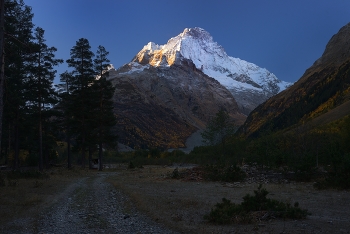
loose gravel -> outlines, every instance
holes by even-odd
[[[110,184],[105,181],[110,174],[106,173],[98,173],[94,176],[83,178],[72,184],[65,190],[58,200],[54,201],[52,205],[44,210],[37,221],[32,230],[25,231],[25,233],[39,233],[43,234],[54,233],[138,233],[177,233],[169,230],[147,217],[141,214],[133,207],[125,204],[131,203],[127,197],[118,191]]]

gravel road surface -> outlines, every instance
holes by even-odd
[[[69,234],[74,233],[134,233],[177,233],[167,229],[149,218],[139,213],[127,198],[106,181],[110,175],[115,175],[115,173],[98,173],[93,176],[78,179],[73,182],[63,191],[59,194],[51,201],[49,206],[43,209],[40,213],[39,217],[35,220],[29,218],[24,220],[17,220],[12,223],[12,228],[7,230],[2,229],[0,233],[39,233],[44,234],[52,233],[56,234],[65,233]]]

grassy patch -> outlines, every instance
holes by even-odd
[[[0,182],[2,183],[2,187],[0,187],[0,225],[4,225],[18,218],[26,218],[30,217],[34,219],[39,215],[39,211],[45,206],[49,206],[53,200],[53,198],[59,194],[74,180],[86,174],[81,170],[68,170],[64,168],[55,168],[44,173],[36,171],[21,171],[7,172],[5,171],[0,173]]]
[[[8,180],[25,179],[45,179],[49,178],[49,175],[47,173],[38,171],[36,170],[30,170],[26,171],[12,171],[7,173],[7,178]]]

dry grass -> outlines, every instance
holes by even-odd
[[[114,186],[130,197],[129,202],[124,208],[126,213],[131,215],[136,208],[154,220],[182,233],[305,233],[340,233],[350,229],[349,216],[350,192],[333,190],[321,191],[315,190],[311,183],[269,184],[263,185],[270,193],[268,197],[293,204],[298,201],[301,208],[308,210],[313,214],[305,220],[274,220],[248,225],[232,225],[224,226],[207,224],[202,217],[209,212],[224,197],[235,203],[241,203],[244,195],[248,193],[252,194],[259,184],[247,184],[243,183],[233,186],[218,182],[191,182],[172,179],[168,179],[167,175],[172,173],[174,168],[155,166],[147,166],[142,169],[126,170],[126,166],[115,168],[109,179]],[[50,178],[42,180],[32,179],[18,179],[16,186],[10,186],[0,187],[0,225],[2,226],[10,221],[16,222],[30,217],[33,222],[42,210],[49,207],[63,195],[66,188],[83,177],[94,175],[97,171],[56,169],[48,171]]]
[[[347,101],[342,104],[331,110],[326,113],[319,116],[314,119],[309,123],[308,124],[312,126],[318,126],[326,124],[336,120],[338,120],[350,114],[350,101]]]
[[[235,203],[241,203],[244,195],[248,193],[253,194],[253,191],[257,189],[258,184],[242,184],[232,187],[220,182],[192,182],[170,179],[166,178],[166,174],[170,174],[175,168],[167,168],[152,166],[148,166],[143,169],[127,170],[122,170],[114,177],[110,179],[116,188],[121,190],[130,197],[133,204],[140,210],[155,220],[183,233],[242,233],[246,232],[265,233],[330,233],[334,231],[350,230],[350,225],[347,218],[350,217],[350,211],[346,208],[350,200],[350,193],[346,191],[319,191],[314,189],[311,183],[269,184],[263,185],[270,193],[268,197],[293,204],[298,201],[301,208],[308,210],[313,214],[305,220],[272,220],[254,224],[244,225],[231,225],[223,226],[210,224],[204,221],[203,216],[210,212],[211,208],[224,197]]]
[[[0,187],[0,225],[19,219],[28,219],[35,220],[42,208],[50,205],[64,189],[69,184],[76,179],[84,175],[87,171],[83,170],[68,170],[64,168],[57,168],[47,171],[49,178],[43,179],[22,179],[10,180],[4,179],[5,183],[5,186]],[[6,178],[6,174],[2,173],[2,178]]]

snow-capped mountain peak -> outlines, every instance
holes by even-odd
[[[191,60],[194,64],[196,68],[200,70],[207,75],[215,79],[230,91],[241,106],[249,111],[256,106],[271,96],[276,94],[291,85],[290,83],[281,81],[272,73],[266,69],[238,58],[231,57],[227,55],[223,47],[216,43],[208,32],[201,28],[197,27],[193,28],[187,28],[180,34],[168,40],[167,44],[163,45],[158,45],[153,42],[149,42],[136,56],[130,64],[136,63],[144,65],[159,66],[170,66],[183,58]],[[250,93],[257,93],[259,97],[251,101]],[[138,67],[137,71],[141,71]]]
[[[195,28],[187,28],[181,33],[179,35],[168,40],[167,44],[163,45],[158,45],[153,42],[149,42],[138,54],[135,59],[141,62],[145,55],[153,57],[152,61],[155,66],[164,65],[171,65],[175,62],[177,57],[180,53],[184,58],[192,60],[196,67],[200,68],[205,65],[209,66],[216,63],[214,55],[218,57],[225,58],[229,58],[223,48],[214,41],[210,34],[203,29],[197,27]],[[163,55],[166,59],[166,64],[159,63]]]

